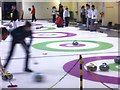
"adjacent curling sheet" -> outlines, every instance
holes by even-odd
[[[2,7],[0,7],[0,24],[1,26],[2,16],[2,9],[1,11]]]

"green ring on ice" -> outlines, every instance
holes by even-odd
[[[119,65],[120,64],[112,63],[107,65],[111,66],[110,67],[110,70],[115,71],[120,71],[120,68],[115,67]]]
[[[56,43],[61,42],[65,43],[70,42],[72,43],[74,40],[58,40],[60,41],[55,41],[43,42],[35,44],[32,45],[33,48],[41,50],[54,51],[59,52],[57,51],[62,52],[85,52],[92,51],[90,52],[95,51],[108,49],[113,47],[113,45],[109,43],[98,41],[84,40],[78,40],[77,39],[78,43],[86,42],[87,43],[91,43],[98,44],[98,46],[93,48],[87,48],[86,46],[86,49],[74,49],[76,50],[70,49],[61,49],[57,48],[59,49],[51,47],[47,47],[48,44]]]

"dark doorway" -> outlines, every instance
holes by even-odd
[[[12,5],[15,5],[16,7],[16,2],[3,2],[2,5],[3,9],[2,7],[2,11],[3,15],[2,13],[2,19],[5,20],[9,20],[10,18],[10,13]]]

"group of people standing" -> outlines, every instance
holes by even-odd
[[[54,6],[53,5],[52,9],[53,23],[57,24],[57,27],[64,27],[65,24],[65,27],[68,27],[69,23],[70,14],[68,8],[65,8],[65,11],[62,4],[59,4],[59,10],[57,11],[56,7]],[[57,14],[57,19],[56,17]],[[58,12],[58,14],[56,13]]]
[[[83,7],[82,5],[81,10],[81,20],[82,24],[86,24],[86,25],[89,31],[90,29],[91,31],[95,29],[95,27],[94,29],[96,22],[97,24],[98,13],[97,8],[96,10],[95,5],[92,5],[91,8],[89,4],[86,4],[86,10],[84,5]]]
[[[16,22],[18,19],[18,21],[22,20],[23,22],[24,11],[23,10],[19,11],[17,10],[15,5],[13,5],[11,10],[10,13],[10,18],[12,23],[13,21],[13,25],[15,29],[17,26]],[[36,12],[34,5],[32,5],[32,11],[31,9],[32,19],[32,23],[35,19],[36,22],[37,20],[35,16],[35,12]]]

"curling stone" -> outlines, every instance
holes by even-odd
[[[9,28],[13,28],[12,23],[11,25],[10,23]]]
[[[87,66],[87,70],[90,71],[94,72],[95,71],[97,70],[97,66],[92,63],[89,63],[91,64]]]
[[[47,52],[44,52],[43,55],[47,55]]]
[[[45,27],[43,26],[41,26],[40,29]]]
[[[78,45],[78,44],[77,40],[74,40],[72,44],[74,45]]]
[[[102,71],[108,71],[109,70],[109,66],[105,63],[103,63],[103,64],[99,66],[99,69]]]
[[[35,73],[35,74],[34,78],[35,82],[42,82],[43,80],[43,74],[39,73]]]
[[[36,27],[36,29],[41,29],[38,27]]]
[[[2,80],[7,81],[8,80],[12,80],[13,78],[13,74],[12,74],[8,72],[4,72],[6,73],[2,75]]]
[[[117,56],[114,60],[115,63],[120,64],[120,56]]]

